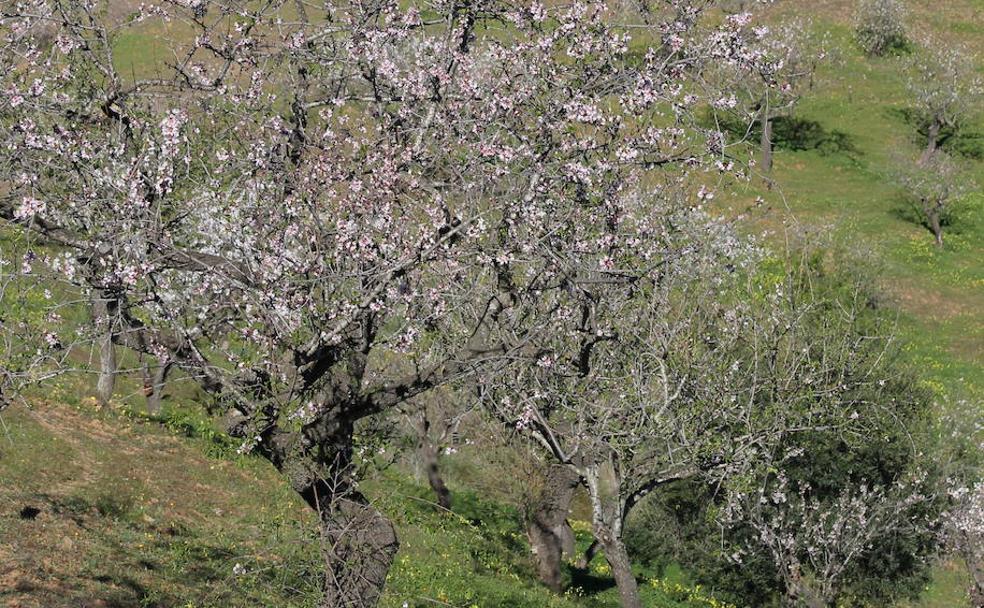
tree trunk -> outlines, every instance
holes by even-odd
[[[152,378],[148,375],[145,379],[144,391],[147,399],[146,408],[149,415],[156,416],[160,414],[162,410],[162,404],[163,392],[166,382],[166,378],[172,365],[170,361],[164,360],[156,367]]]
[[[937,149],[941,128],[940,122],[934,119],[931,122],[928,128],[927,144],[925,149],[919,160],[919,165],[924,166],[931,160]]]
[[[762,130],[761,141],[761,158],[760,160],[761,170],[766,173],[771,172],[773,165],[773,146],[772,139],[773,123],[769,108],[768,102],[764,102],[761,111],[760,121]]]
[[[622,608],[643,608],[637,582],[632,572],[629,558],[622,539],[613,535],[601,540],[607,562],[611,568],[619,594]]]
[[[429,485],[435,494],[437,503],[443,510],[450,510],[452,505],[451,500],[451,492],[447,487],[440,472],[439,461],[439,452],[430,435],[430,422],[426,412],[423,412],[415,424],[418,437],[418,457],[427,477]]]
[[[322,530],[325,547],[326,573],[323,598],[320,603],[321,608],[373,608],[378,604],[388,572],[396,555],[399,545],[395,529],[391,522],[377,510],[358,492],[351,492],[321,511]]]
[[[420,438],[419,452],[419,456],[425,469],[429,485],[435,494],[437,503],[443,510],[450,510],[452,505],[451,498],[451,493],[444,481],[440,473],[439,462],[439,453],[437,447],[431,442],[429,437],[426,434]]]
[[[266,457],[288,478],[292,487],[319,516],[325,571],[321,608],[373,608],[378,604],[388,572],[400,545],[393,524],[357,490],[351,460],[352,421],[324,418],[299,432],[282,430],[274,426],[262,432],[256,450]]]
[[[99,350],[99,372],[96,389],[96,396],[99,404],[104,406],[108,405],[114,392],[117,370],[116,349],[114,343],[114,334],[115,318],[118,305],[115,298],[103,294],[93,304],[93,316],[95,324],[100,330],[100,336],[98,340]]]
[[[939,212],[931,209],[927,211],[927,219],[930,229],[933,234],[935,239],[935,243],[938,248],[942,248],[944,243],[943,238],[943,231]]]
[[[99,375],[96,390],[96,394],[99,404],[104,406],[108,405],[114,392],[117,369],[116,353],[111,330],[107,330],[99,339],[100,349],[100,355],[99,360],[100,364]]]
[[[561,574],[561,565],[564,558],[574,554],[574,538],[573,531],[566,520],[574,492],[580,481],[580,475],[567,466],[561,465],[553,465],[548,468],[543,488],[535,500],[532,512],[527,522],[527,534],[532,546],[536,562],[538,575],[543,583],[555,592],[563,592],[563,582]]]
[[[783,608],[827,608],[829,602],[824,599],[822,594],[813,588],[803,580],[799,567],[797,566],[791,570],[790,576],[787,580],[785,593],[781,602]]]
[[[621,481],[616,471],[613,477],[609,494],[614,497],[606,501],[603,495],[601,471],[599,465],[592,465],[580,471],[586,482],[591,503],[594,534],[604,551],[606,559],[611,569],[620,597],[622,608],[643,608],[637,582],[632,572],[629,557],[622,539],[622,532],[625,514],[622,502],[618,499]]]

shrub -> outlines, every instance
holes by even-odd
[[[906,11],[905,7],[900,0],[860,0],[856,14],[855,29],[857,40],[864,51],[870,56],[880,56],[892,50],[905,47],[907,41],[905,23]]]

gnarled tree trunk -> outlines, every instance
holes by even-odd
[[[553,465],[548,468],[543,488],[535,498],[534,506],[527,522],[527,534],[533,548],[538,574],[542,582],[555,592],[561,592],[563,588],[561,569],[562,560],[574,553],[574,538],[573,531],[566,520],[574,492],[580,481],[580,476],[568,466],[560,465]]]
[[[323,597],[320,604],[324,608],[368,608],[376,606],[382,593],[387,575],[399,547],[395,528],[385,516],[369,504],[359,492],[350,492],[345,496],[334,501],[330,508],[321,510],[321,524],[325,546],[326,574]]]
[[[331,413],[346,410],[345,403],[336,407],[326,407],[324,415],[307,424],[299,431],[284,430],[275,424],[264,425],[256,432],[256,422],[235,417],[227,421],[230,434],[235,436],[256,437],[255,450],[269,460],[289,481],[292,487],[318,515],[325,563],[321,608],[374,608],[380,599],[388,572],[399,548],[399,542],[393,524],[356,489],[356,480],[352,457],[352,434],[355,420]]]

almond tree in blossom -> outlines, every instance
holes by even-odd
[[[706,1],[674,1],[667,21],[632,30],[617,26],[604,3],[583,1],[551,8],[490,0],[410,3],[378,0],[320,7],[281,0],[162,0],[124,17],[97,0],[25,0],[5,4],[1,16],[0,215],[17,236],[20,259],[4,259],[6,269],[27,265],[10,284],[18,294],[52,287],[50,304],[3,322],[19,363],[4,363],[5,394],[71,367],[73,347],[99,343],[103,399],[111,393],[116,347],[125,347],[182,370],[212,394],[231,434],[275,466],[319,517],[325,548],[324,606],[375,606],[398,544],[394,527],[359,491],[353,442],[362,422],[446,382],[461,381],[505,360],[539,361],[571,314],[625,305],[624,290],[643,277],[652,285],[663,270],[666,225],[691,220],[686,214],[664,217],[660,202],[709,159],[718,161],[714,173],[731,171],[724,134],[699,127],[698,110],[722,97],[697,76],[708,61],[742,75],[760,58],[738,33],[749,19],[740,15],[710,29],[699,18]],[[122,68],[114,44],[120,37],[167,31],[168,59],[143,71]],[[50,314],[92,306],[95,327],[59,325]],[[652,173],[670,174],[666,188],[649,192]],[[585,343],[606,341],[604,329]]]
[[[926,482],[925,472],[915,471],[908,478],[896,479],[887,484],[879,480],[863,481],[848,486],[832,496],[824,496],[807,481],[790,482],[780,470],[778,474],[767,476],[757,488],[732,497],[734,510],[727,516],[750,526],[753,536],[743,551],[765,551],[775,566],[784,589],[783,605],[822,608],[835,605],[853,568],[865,559],[871,559],[871,551],[881,539],[891,536],[915,537],[931,535],[938,522],[936,510],[926,507],[942,498],[936,491],[938,487]],[[796,452],[794,457],[809,457]]]
[[[758,166],[763,173],[771,172],[773,162],[773,128],[775,119],[790,113],[799,101],[807,88],[812,87],[818,65],[827,58],[826,41],[815,34],[813,21],[805,18],[787,21],[775,26],[751,24],[744,33],[757,57],[757,61],[746,64],[749,69],[739,88],[718,102],[721,110],[736,109],[739,115],[739,126],[758,124],[761,129]]]

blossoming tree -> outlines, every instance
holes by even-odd
[[[557,315],[573,314],[563,294],[588,294],[591,282],[623,283],[659,272],[664,219],[643,192],[652,172],[692,173],[710,158],[729,171],[724,135],[700,126],[696,110],[721,96],[704,88],[699,69],[709,60],[743,74],[757,58],[737,34],[748,18],[731,18],[709,30],[699,18],[706,1],[676,1],[667,17],[637,31],[618,27],[604,3],[584,1],[552,8],[495,1],[402,3],[384,0],[315,7],[284,0],[161,0],[125,16],[97,1],[25,0],[6,5],[2,14],[0,216],[16,236],[19,271],[5,297],[53,289],[51,296],[3,323],[13,350],[25,356],[4,363],[6,393],[71,367],[79,347],[97,340],[102,356],[102,396],[111,394],[115,347],[126,347],[177,367],[215,396],[229,432],[276,467],[320,518],[326,563],[324,606],[374,606],[399,543],[392,525],[359,493],[353,442],[361,422],[448,381],[460,380],[504,359],[532,360],[554,337]],[[167,58],[152,66],[126,66],[117,43],[125,35],[167,46]],[[56,322],[55,311],[85,305],[95,312],[93,328]]]

